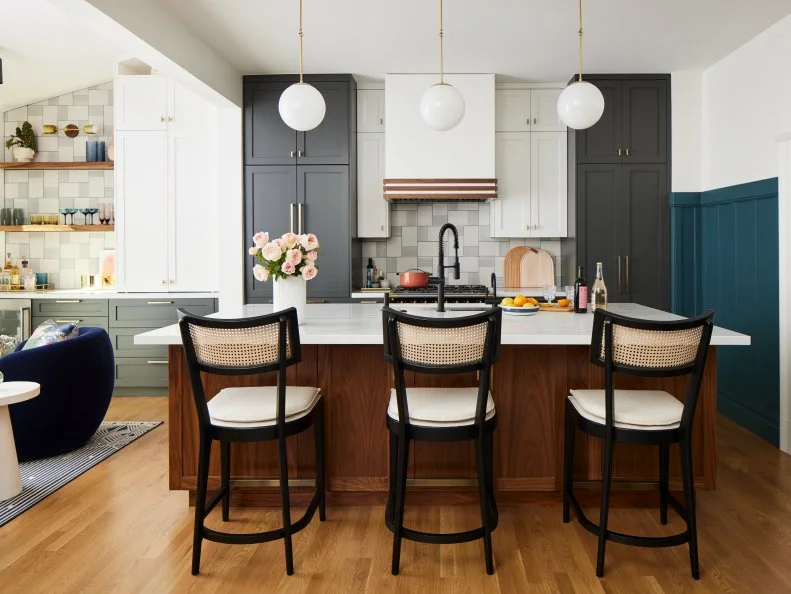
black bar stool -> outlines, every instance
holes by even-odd
[[[199,574],[202,539],[231,544],[251,544],[271,541],[283,538],[284,542],[287,574],[293,575],[292,535],[308,526],[317,508],[321,522],[325,520],[325,486],[323,432],[323,402],[319,388],[286,386],[286,368],[301,361],[301,348],[295,307],[272,314],[246,319],[223,319],[194,316],[179,308],[179,324],[199,421],[200,440],[192,563],[192,575]],[[230,497],[230,455],[232,442],[278,441],[279,477],[282,501],[283,528],[248,534],[219,532],[205,527],[204,518],[222,500],[222,520],[228,522]],[[304,515],[295,522],[291,523],[286,448],[286,437],[306,430],[314,423],[317,473],[316,490]],[[277,372],[277,386],[224,388],[207,402],[200,372],[225,375],[249,375],[270,372]],[[221,442],[221,488],[207,504],[206,497],[212,440]]]
[[[393,364],[395,387],[391,393],[387,414],[387,426],[390,432],[390,484],[385,516],[386,524],[393,534],[392,575],[399,573],[401,538],[426,543],[443,544],[460,543],[483,539],[487,574],[494,574],[491,534],[497,526],[498,518],[493,482],[493,432],[496,426],[496,413],[490,390],[491,366],[499,358],[502,313],[499,307],[476,315],[451,318],[429,318],[414,316],[385,307],[383,313],[385,359]],[[409,446],[411,440],[438,441],[445,442],[475,440],[482,527],[464,532],[438,534],[418,531],[403,527]],[[451,374],[479,372],[480,379],[478,388],[405,388],[404,371],[432,374]]]
[[[693,420],[713,326],[713,311],[693,318],[670,321],[650,321],[617,315],[600,309],[595,312],[590,352],[590,362],[605,369],[605,390],[572,390],[566,402],[564,488],[563,497],[563,522],[569,523],[571,507],[584,528],[598,536],[596,576],[603,577],[606,541],[645,547],[667,547],[688,543],[692,577],[699,580],[699,571],[691,442]],[[660,477],[660,523],[666,524],[669,503],[685,521],[688,529],[679,534],[660,537],[634,536],[607,529],[614,443],[659,445]],[[604,440],[602,489],[600,519],[598,526],[588,519],[573,492],[574,443],[577,426],[586,433]],[[614,390],[615,373],[647,377],[669,377],[690,375],[684,404],[667,392],[655,390]],[[685,504],[678,502],[668,489],[669,445],[679,443]]]

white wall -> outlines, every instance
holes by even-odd
[[[702,189],[706,190],[778,176],[777,147],[774,138],[791,130],[791,78],[788,73],[791,62],[791,14],[703,72],[703,102]],[[674,152],[674,169],[680,161]]]
[[[423,92],[438,81],[436,75],[387,74],[385,86],[386,99],[385,174],[386,178],[495,178],[495,87],[493,74],[457,74],[444,76],[447,82],[457,87],[465,98],[465,116],[454,129],[443,132],[435,131],[423,122],[420,113],[420,102]]]
[[[703,73],[699,70],[685,70],[671,73],[671,106],[672,175],[671,192],[697,192],[701,190],[702,159],[702,127],[701,123],[702,109],[702,87]]]

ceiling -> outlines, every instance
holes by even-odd
[[[585,5],[585,71],[615,73],[638,72],[664,72],[707,67],[791,12],[791,2],[784,0],[586,0]],[[565,81],[577,68],[577,1],[571,0],[445,0],[445,67],[448,72],[494,72],[500,80]],[[348,72],[364,78],[381,79],[385,73],[430,72],[437,68],[438,3],[434,0],[304,0],[304,48],[306,73]],[[161,0],[205,41],[245,74],[295,72],[298,65],[298,1],[292,0]]]
[[[45,0],[0,0],[0,57],[3,61],[3,83],[0,87],[0,111],[6,110],[111,80],[113,76],[113,61],[121,53],[119,49],[67,17]]]

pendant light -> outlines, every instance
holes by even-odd
[[[604,108],[604,98],[598,87],[582,80],[582,58],[583,54],[582,45],[583,32],[582,21],[582,0],[579,0],[579,75],[578,80],[566,87],[559,97],[557,105],[558,115],[563,123],[570,128],[581,130],[593,126],[602,116]]]
[[[278,107],[281,118],[291,128],[298,131],[308,131],[314,129],[323,121],[326,111],[326,106],[323,96],[315,87],[303,81],[303,55],[302,0],[299,0],[299,73],[300,77],[299,82],[291,85],[280,96]]]
[[[443,45],[443,1],[439,0],[439,15],[440,19],[439,40],[439,83],[431,86],[424,92],[421,99],[420,110],[423,120],[431,127],[439,131],[447,131],[459,124],[465,114],[465,101],[460,91],[453,86],[444,82]]]

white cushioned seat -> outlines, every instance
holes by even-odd
[[[273,386],[260,387],[244,387],[224,388],[207,403],[211,424],[218,426],[245,428],[272,426],[276,424],[277,388]],[[294,421],[309,414],[321,397],[319,387],[286,386],[285,415],[286,422]]]
[[[614,390],[613,410],[614,414],[613,425],[619,428],[642,430],[665,430],[679,427],[683,411],[683,403],[667,392],[654,390],[619,390]],[[589,420],[602,425],[606,424],[605,415],[605,390],[571,390],[569,399],[579,414]]]
[[[478,393],[478,388],[410,388],[406,390],[410,424],[421,426],[438,427],[449,427],[470,425],[474,424]],[[388,416],[397,421],[399,417],[396,390],[392,388],[388,409]],[[495,416],[495,408],[491,393],[488,394],[486,409],[486,421]]]

